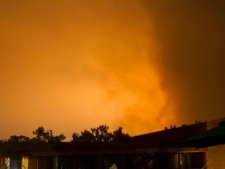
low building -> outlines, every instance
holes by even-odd
[[[197,169],[205,168],[210,169],[214,168],[221,169],[225,168],[223,160],[225,154],[223,150],[225,149],[223,145],[208,147],[197,149],[192,145],[187,144],[181,141],[200,133],[218,125],[220,121],[225,120],[224,118],[207,122],[203,122],[165,130],[136,136],[127,139],[119,142],[100,143],[94,142],[73,142],[51,143],[34,143],[30,142],[24,143],[0,143],[0,169],[21,169],[19,168],[28,169],[109,169],[112,164],[119,169]]]

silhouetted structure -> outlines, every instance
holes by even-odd
[[[209,124],[213,126],[211,122],[203,122],[190,125],[184,125],[184,126],[152,133],[131,137],[115,142],[103,143],[105,142],[73,142],[51,143],[38,142],[18,143],[0,143],[0,167],[8,165],[10,169],[24,168],[33,169],[106,169],[110,168],[110,165],[115,164],[120,169],[189,169],[193,169],[191,168],[199,169],[207,165],[208,155],[207,157],[208,148],[201,149],[197,149],[193,146],[182,141],[195,135],[204,132],[209,128]],[[216,120],[218,125],[220,120]]]

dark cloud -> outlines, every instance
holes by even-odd
[[[224,88],[225,84],[225,80],[224,76],[225,72],[225,52],[224,48],[225,40],[225,22],[223,21],[225,17],[225,1],[162,1],[160,2],[156,1],[152,2],[147,1],[145,5],[154,21],[156,36],[161,46],[161,54],[156,59],[158,70],[162,79],[161,84],[165,91],[171,95],[171,99],[175,100],[177,108],[176,116],[180,118],[178,123],[190,123],[197,119],[201,121],[220,117],[224,115],[225,106],[224,102],[225,98],[225,93]]]

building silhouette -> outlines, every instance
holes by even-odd
[[[204,122],[200,122],[190,125],[183,125],[182,127],[178,127],[132,137],[120,141],[107,143],[101,142],[67,142],[55,143],[33,142],[11,143],[8,142],[0,143],[0,169],[82,169],[109,169],[111,166],[120,169],[200,169],[205,168],[210,169],[214,168],[221,169],[225,169],[225,163],[223,160],[225,156],[225,149],[224,145],[212,145],[199,148],[194,145],[184,141],[194,136],[204,132],[212,128],[217,126],[220,122],[225,120],[225,118]]]

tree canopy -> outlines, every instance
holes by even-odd
[[[57,136],[53,136],[53,134],[52,130],[49,130],[45,131],[44,127],[40,126],[42,127],[38,127],[37,130],[33,131],[33,134],[37,136],[33,138],[32,141],[37,142],[61,142],[67,138],[62,134],[61,134]]]
[[[26,136],[21,135],[19,136],[15,136],[17,135],[10,136],[10,138],[6,140],[1,140],[0,142],[61,142],[67,138],[62,134],[58,135],[59,136],[54,136],[52,130],[47,130],[46,132],[43,126],[41,126],[39,127],[34,131],[33,130],[33,134],[36,136],[32,138],[30,138]]]
[[[75,132],[72,134],[72,138],[71,142],[104,142],[121,141],[129,137],[130,137],[127,133],[123,133],[122,129],[124,128],[120,127],[116,130],[112,132],[109,132],[109,126],[105,125],[101,125],[96,128],[91,128],[89,132],[89,130],[80,131],[82,132],[79,134]],[[17,135],[10,136],[10,138],[5,140],[0,140],[0,142],[49,142],[47,143],[56,142],[61,142],[65,140],[67,138],[62,134],[54,136],[52,130],[45,130],[43,126],[41,126],[32,132],[34,136],[33,138],[30,138],[26,136],[22,135],[17,136]]]
[[[122,132],[123,127],[120,127],[116,130],[111,133],[110,131],[109,133],[109,126],[105,125],[101,125],[96,128],[91,128],[91,130],[89,131],[87,130],[81,131],[81,134],[79,134],[75,132],[72,135],[72,142],[108,142],[117,141],[121,141],[126,138],[131,137],[127,134]]]

